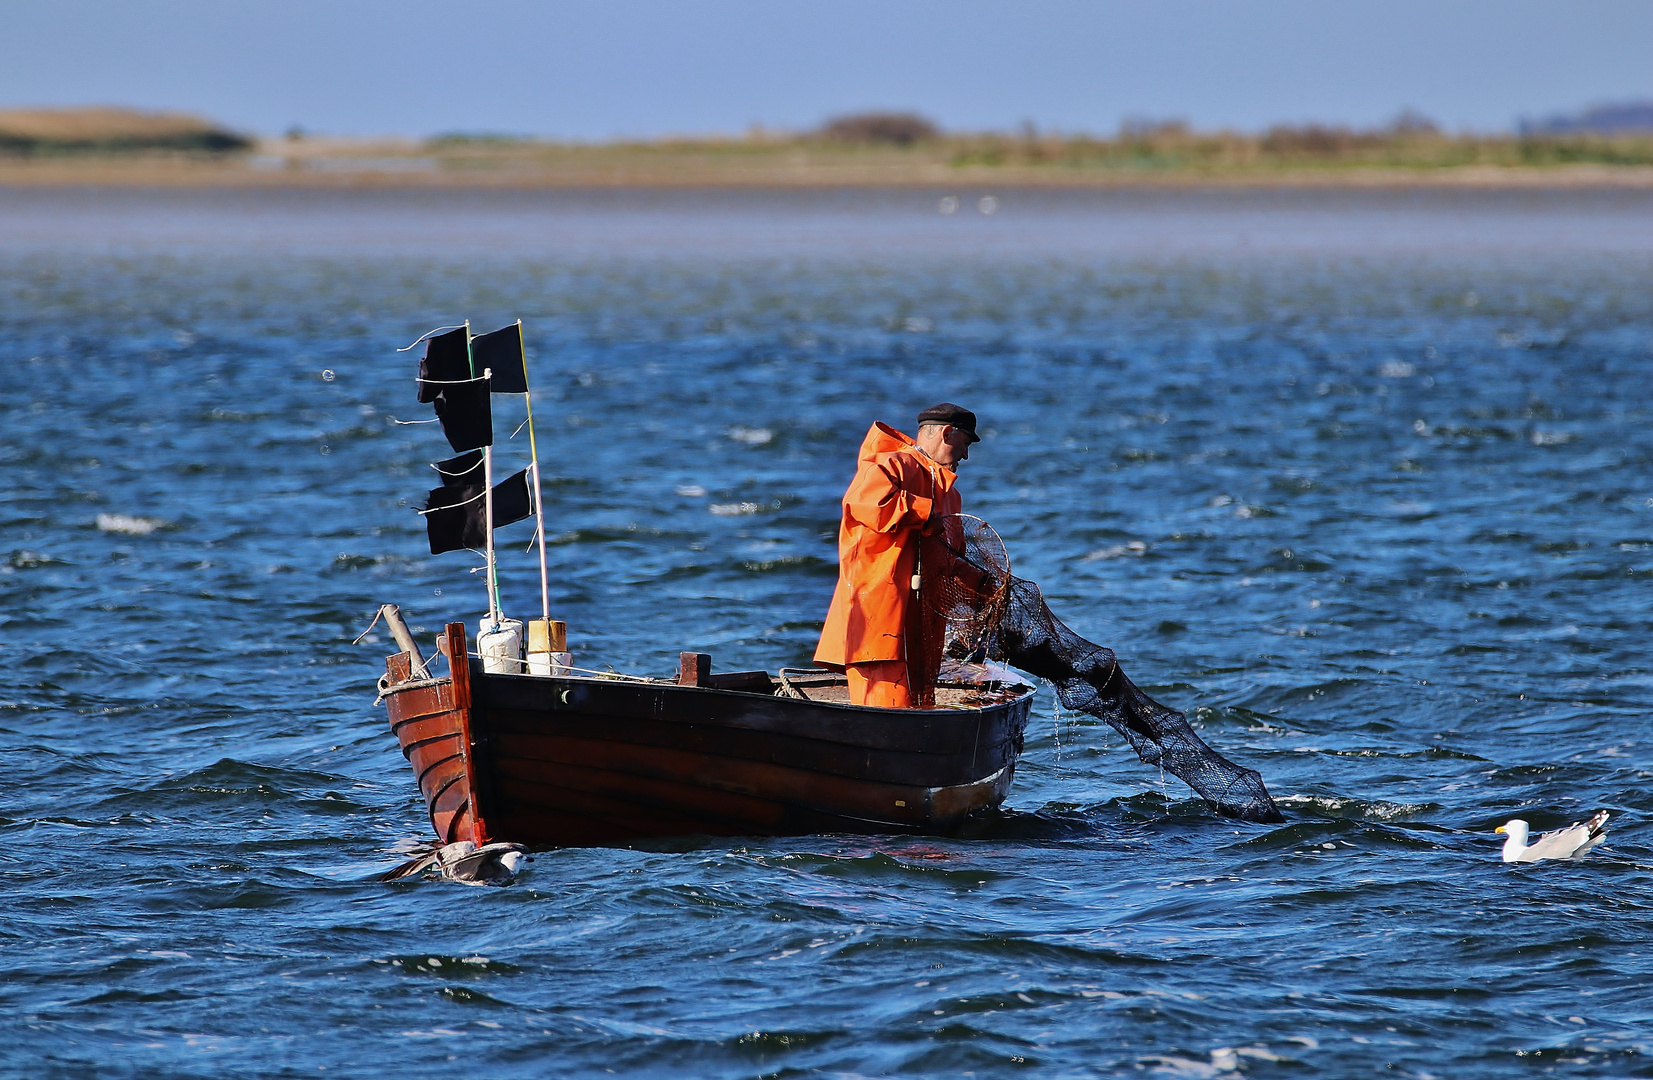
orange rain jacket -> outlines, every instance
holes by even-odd
[[[839,540],[840,572],[814,661],[839,670],[849,664],[906,659],[904,633],[913,599],[911,581],[920,538],[930,520],[961,512],[961,498],[954,488],[956,473],[923,455],[911,438],[881,423],[874,423],[860,448],[857,473],[844,496]]]

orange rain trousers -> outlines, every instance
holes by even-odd
[[[890,708],[912,708],[912,696],[906,661],[879,661],[846,665],[850,704]]]

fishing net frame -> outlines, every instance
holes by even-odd
[[[1155,701],[1125,675],[1114,652],[1075,633],[1050,610],[1037,583],[1012,574],[1008,552],[996,531],[982,519],[960,513],[935,520],[920,540],[914,618],[909,621],[909,675],[919,707],[933,707],[935,678],[942,656],[1004,662],[1051,683],[1062,707],[1100,719],[1121,734],[1142,761],[1177,776],[1219,814],[1244,820],[1269,823],[1284,821],[1258,771],[1241,767],[1215,751],[1193,730],[1184,713]]]

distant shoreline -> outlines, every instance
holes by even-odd
[[[965,192],[1011,189],[1086,190],[1317,189],[1653,189],[1653,152],[1641,155],[1640,144],[1625,144],[1619,160],[1430,159],[1416,155],[1382,160],[1273,157],[1198,159],[1166,153],[1157,157],[1052,157],[1062,146],[1042,157],[1026,147],[1000,158],[948,144],[905,147],[846,147],[796,142],[663,142],[580,146],[348,139],[267,139],[246,154],[0,154],[0,187],[173,187],[177,189],[554,190],[577,189],[896,189]]]
[[[785,165],[655,161],[643,166],[593,162],[535,168],[515,167],[463,169],[344,159],[315,159],[290,166],[272,167],[243,160],[101,159],[0,160],[0,188],[189,188],[331,190],[804,189],[881,188],[971,192],[1006,189],[1096,190],[1259,189],[1653,189],[1653,166],[1558,165],[1552,166],[1474,166],[1431,168],[1310,168],[1231,171],[1087,169],[1065,170],[1019,166],[951,166],[926,163]]]
[[[1114,137],[1042,134],[1030,125],[1021,133],[946,133],[916,114],[870,114],[841,117],[817,131],[571,143],[485,134],[454,134],[424,139],[317,136],[295,129],[279,139],[237,135],[198,117],[109,108],[0,111],[0,185],[15,187],[150,187],[284,189],[773,189],[888,188],[944,192],[1007,189],[1353,188],[1358,189],[1653,189],[1653,132],[1557,132],[1510,135],[1445,134],[1425,118],[1407,113],[1385,128],[1366,131],[1320,125],[1278,126],[1260,134],[1193,130],[1181,122],[1126,126]]]

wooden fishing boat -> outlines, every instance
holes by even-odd
[[[936,833],[954,830],[971,815],[1001,804],[1012,782],[1034,690],[1000,670],[943,672],[935,709],[911,710],[850,706],[843,677],[829,672],[710,672],[710,657],[686,652],[676,680],[571,674],[509,674],[486,670],[481,658],[468,652],[464,624],[451,623],[439,641],[449,674],[426,678],[412,651],[389,656],[381,687],[391,726],[416,774],[436,831],[445,843],[506,841],[538,846],[581,846],[684,834],[787,835],[832,831],[867,833]]]
[[[591,845],[684,834],[781,835],[822,831],[943,833],[1003,801],[1011,785],[1031,707],[1033,688],[1007,669],[953,662],[943,666],[931,709],[889,709],[851,705],[845,676],[824,670],[712,674],[710,656],[684,652],[676,678],[652,678],[575,669],[563,621],[552,619],[541,485],[521,321],[477,337],[466,322],[426,333],[417,380],[420,402],[431,404],[455,457],[432,464],[440,480],[422,510],[432,555],[468,549],[483,556],[488,605],[472,654],[463,623],[448,623],[438,643],[449,673],[433,678],[395,604],[379,611],[399,646],[379,684],[392,729],[414,770],[434,827],[445,844]],[[1217,812],[1254,821],[1283,821],[1256,771],[1241,768],[1208,748],[1178,712],[1153,701],[1119,671],[1113,653],[1071,632],[1046,606],[1036,584],[1014,577],[995,531],[958,519],[963,545],[912,580],[954,635],[952,655],[996,655],[1051,681],[1065,705],[1103,720],[1127,738],[1140,757],[1186,780]],[[498,588],[494,530],[531,517],[536,522],[541,616],[524,623],[503,615]],[[494,398],[522,398],[530,463],[499,481],[492,429]],[[969,579],[935,568],[969,564]]]

